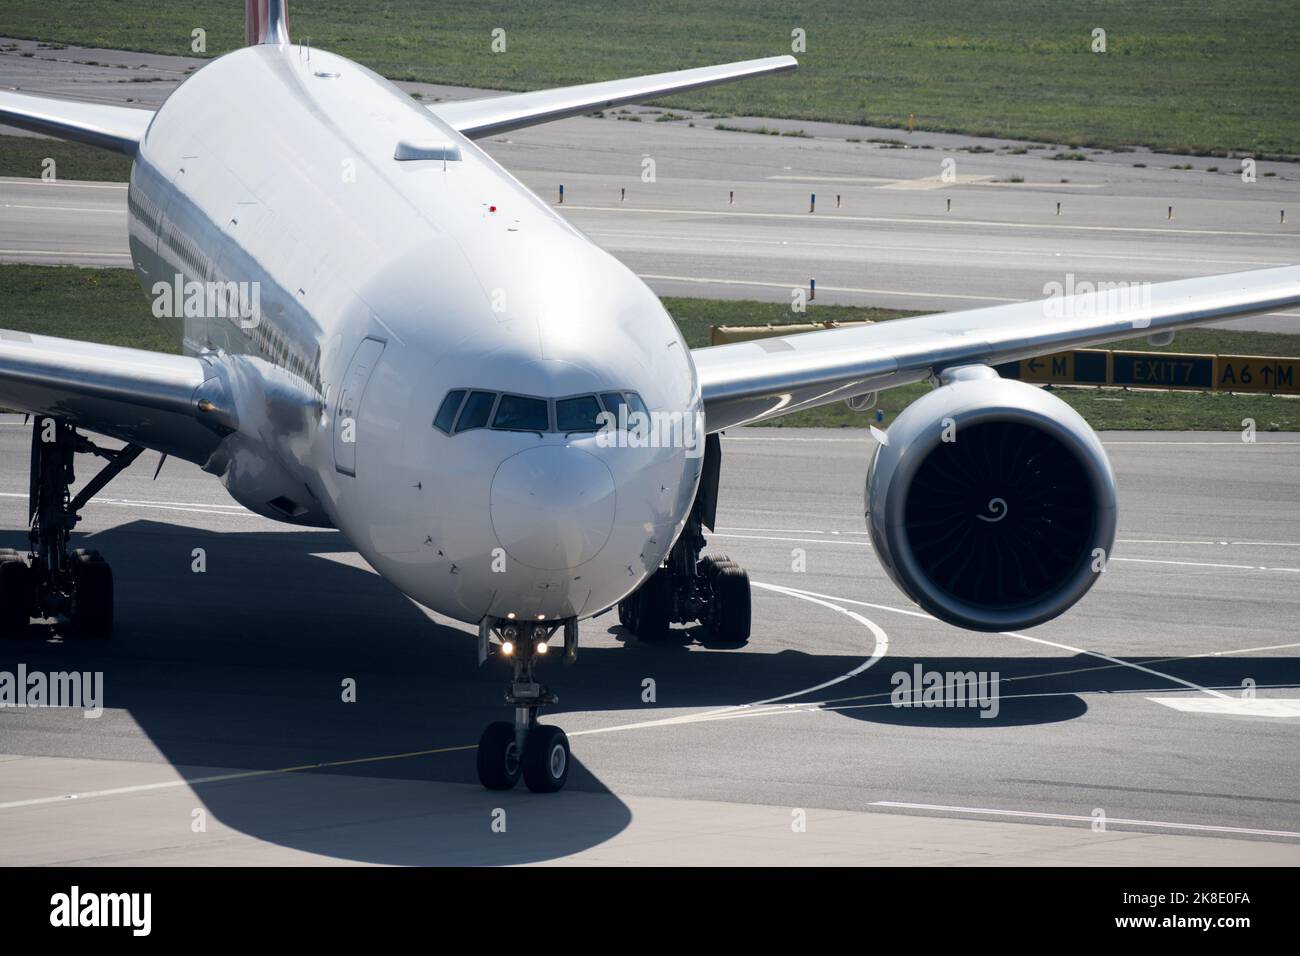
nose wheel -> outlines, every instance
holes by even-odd
[[[477,771],[480,782],[487,790],[511,790],[521,778],[532,792],[547,793],[559,791],[566,784],[572,760],[567,735],[557,726],[538,724],[537,717],[542,707],[559,701],[535,676],[537,661],[550,653],[549,639],[559,628],[559,624],[547,626],[502,622],[492,625],[486,621],[480,638],[486,645],[488,632],[496,632],[501,642],[492,646],[496,655],[511,657],[514,670],[513,678],[506,692],[506,703],[514,708],[514,722],[500,721],[492,723],[484,731],[477,747]],[[571,621],[564,625],[566,660],[571,661],[576,657],[577,622]],[[485,646],[480,656],[487,657],[489,652]]]

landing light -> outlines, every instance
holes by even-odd
[[[514,646],[512,642],[508,641],[504,641],[501,646],[501,653],[505,656],[511,656],[514,651]]]
[[[548,651],[548,644],[544,641],[540,641],[536,643],[535,648],[536,652],[540,655],[545,655]]]

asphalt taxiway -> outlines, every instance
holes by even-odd
[[[155,483],[156,456],[147,452],[89,508],[79,532],[112,560],[117,578],[118,632],[110,643],[64,640],[55,626],[0,646],[0,669],[103,671],[105,714],[92,720],[73,710],[0,710],[0,863],[484,863],[1295,864],[1300,862],[1300,692],[1300,489],[1300,441],[1266,433],[1249,445],[1234,434],[1104,434],[1122,494],[1120,538],[1107,574],[1074,610],[1025,633],[975,635],[925,617],[888,582],[863,534],[862,483],[872,439],[861,430],[740,429],[725,438],[720,528],[711,545],[745,564],[754,579],[754,637],[742,648],[712,646],[696,628],[658,646],[625,634],[612,614],[583,623],[578,664],[547,666],[561,703],[543,717],[570,732],[576,764],[567,791],[552,796],[486,793],[475,784],[472,748],[483,725],[501,717],[502,666],[476,667],[472,630],[419,609],[367,568],[337,532],[295,530],[248,514],[194,466],[169,460]],[[971,709],[902,709],[889,705],[894,674],[925,670],[997,673],[1001,706],[992,720]],[[0,435],[0,546],[22,543],[28,434],[16,416],[1,418]],[[357,702],[342,702],[344,679],[356,680]],[[207,570],[194,572],[194,549],[203,549]]]
[[[146,454],[104,491],[78,530],[115,565],[119,634],[105,645],[65,640],[54,627],[0,646],[0,668],[103,671],[107,711],[95,720],[67,710],[0,710],[0,863],[524,863],[1267,864],[1300,862],[1299,636],[1300,586],[1300,443],[1291,435],[1106,434],[1122,489],[1121,540],[1103,581],[1068,615],[1024,634],[982,635],[955,630],[922,616],[890,583],[869,549],[860,512],[870,436],[858,431],[747,429],[726,436],[720,526],[712,546],[747,565],[755,582],[755,635],[744,648],[714,647],[695,629],[653,646],[622,632],[612,614],[584,623],[578,666],[550,665],[561,704],[545,717],[570,732],[577,766],[563,795],[487,794],[474,783],[473,746],[483,725],[502,716],[500,667],[476,668],[470,630],[419,609],[368,569],[337,532],[296,530],[248,514],[194,467]],[[565,214],[664,293],[782,300],[815,276],[819,301],[950,310],[1039,295],[1049,280],[1160,280],[1300,261],[1300,177],[1294,165],[1262,163],[1248,185],[1225,160],[1115,153],[1062,162],[1002,141],[730,117],[724,123],[806,131],[807,139],[715,130],[699,116],[657,123],[657,113],[636,109],[488,139],[486,149],[546,198],[566,184]],[[128,266],[121,185],[0,180],[0,260]],[[155,108],[196,60],[18,42],[0,57],[0,87]],[[892,676],[925,668],[998,674],[999,713],[890,707]],[[28,433],[9,415],[0,419],[0,547],[23,541]],[[1266,315],[1239,325],[1294,331],[1297,319]],[[474,92],[413,84],[430,101]],[[956,159],[956,183],[942,182],[941,159]],[[357,681],[356,703],[340,699],[346,678]]]
[[[598,118],[581,117],[483,140],[480,144],[525,184],[554,203],[565,186],[563,214],[664,294],[785,301],[815,278],[819,302],[949,311],[1043,296],[1052,282],[1151,282],[1300,263],[1300,166],[1262,160],[1245,183],[1240,159],[1193,158],[1148,152],[1083,151],[1085,161],[1051,159],[1080,152],[1049,144],[1040,149],[1005,140],[757,118],[710,119],[698,114],[631,107]],[[128,266],[124,188],[26,181],[0,181],[0,260]],[[0,38],[0,88],[153,109],[202,60],[118,51],[42,47],[34,42]],[[1233,327],[1300,332],[1300,313],[1237,320]],[[427,103],[486,94],[462,88],[404,83]],[[771,135],[714,129],[717,124],[806,135]]]

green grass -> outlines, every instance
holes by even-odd
[[[807,44],[798,73],[683,94],[664,103],[734,115],[775,116],[904,127],[914,113],[917,128],[994,135],[1072,145],[1146,145],[1189,151],[1241,149],[1265,153],[1300,153],[1295,97],[1300,75],[1295,39],[1300,32],[1300,5],[1293,0],[1073,0],[807,0],[795,5],[749,0],[665,0],[650,4],[596,0],[483,0],[474,4],[401,0],[366,7],[351,0],[317,0],[293,5],[290,20],[293,37],[356,59],[390,77],[503,89],[534,89],[791,52],[791,30],[806,30]],[[192,29],[206,29],[209,56],[242,44],[242,4],[212,0],[6,0],[3,32],[29,38],[189,55]],[[490,53],[490,33],[505,28],[507,52]],[[1107,53],[1090,52],[1093,28],[1106,30]]]
[[[44,138],[4,135],[0,139],[0,176],[13,177],[42,178],[47,168],[45,160],[54,159],[53,176],[60,180],[83,180],[125,182],[129,179],[131,164],[129,158],[123,155],[87,145]]]
[[[0,264],[0,328],[173,353],[180,353],[180,334],[175,324],[152,316],[148,299],[132,270]]]
[[[694,298],[663,297],[662,302],[677,323],[690,348],[697,348],[709,345],[711,326],[785,325],[795,323],[831,321],[843,322],[868,320],[882,321],[921,313],[898,310],[841,306],[819,306],[814,302],[803,315],[792,313],[789,304],[751,301],[737,301]]]
[[[146,296],[131,270],[0,264],[0,328],[174,353],[179,351],[179,333],[173,323],[152,317]],[[1059,389],[1055,393],[1075,408],[1097,429],[1240,430],[1242,418],[1254,418],[1259,430],[1300,430],[1300,401],[1269,396],[1078,389]],[[710,326],[780,324],[798,321],[892,320],[920,313],[812,304],[804,315],[793,315],[786,304],[667,297],[663,301],[692,348],[707,346]],[[1190,352],[1290,355],[1300,354],[1300,335],[1210,330],[1183,331],[1168,349]],[[874,422],[874,415],[854,413],[840,403],[776,420],[772,426],[862,427]],[[878,407],[885,414],[885,424],[929,387],[922,384],[882,391]],[[1150,349],[1140,337],[1125,347]]]

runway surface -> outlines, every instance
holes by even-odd
[[[335,531],[301,531],[248,514],[192,465],[143,456],[88,509],[78,536],[110,557],[117,577],[118,631],[111,643],[64,641],[53,627],[0,646],[0,670],[103,671],[105,712],[95,720],[71,710],[0,709],[0,863],[489,863],[1300,864],[1300,639],[1293,624],[1300,615],[1300,440],[1267,434],[1247,445],[1234,434],[1104,434],[1122,490],[1120,539],[1108,572],[1081,604],[1059,620],[1021,634],[964,633],[924,617],[887,581],[863,533],[862,484],[872,440],[857,430],[740,429],[725,438],[720,528],[711,545],[745,564],[754,579],[754,637],[742,648],[711,647],[694,628],[659,646],[626,635],[612,614],[583,623],[578,664],[548,663],[546,677],[562,701],[543,718],[570,733],[576,765],[564,794],[490,793],[476,787],[472,748],[484,724],[502,717],[503,666],[476,667],[472,631],[419,609],[369,570]],[[971,709],[900,709],[889,705],[893,674],[923,670],[997,672],[1001,707],[992,720]],[[15,416],[1,416],[0,546],[22,543],[29,433]],[[357,702],[341,701],[344,679],[356,680]],[[207,571],[194,572],[194,549],[203,549]]]
[[[660,123],[660,111],[637,107],[599,119],[582,117],[481,141],[490,154],[542,196],[554,202],[565,185],[564,215],[644,278],[660,294],[789,301],[793,290],[817,280],[817,302],[949,311],[1044,296],[1052,282],[1149,282],[1300,263],[1300,167],[1289,163],[1258,162],[1254,182],[1243,182],[1241,160],[1089,151],[1087,161],[1051,160],[1066,148],[1027,149],[1010,141],[759,118],[710,119],[679,111],[681,119]],[[0,260],[126,266],[125,189],[109,185],[6,180],[0,182]],[[77,48],[47,50],[30,41],[0,40],[0,88],[156,108],[198,59]],[[1300,332],[1300,313],[1240,319],[1232,327]],[[461,88],[402,83],[431,102],[484,94]],[[784,136],[714,130],[718,124],[807,134]]]

